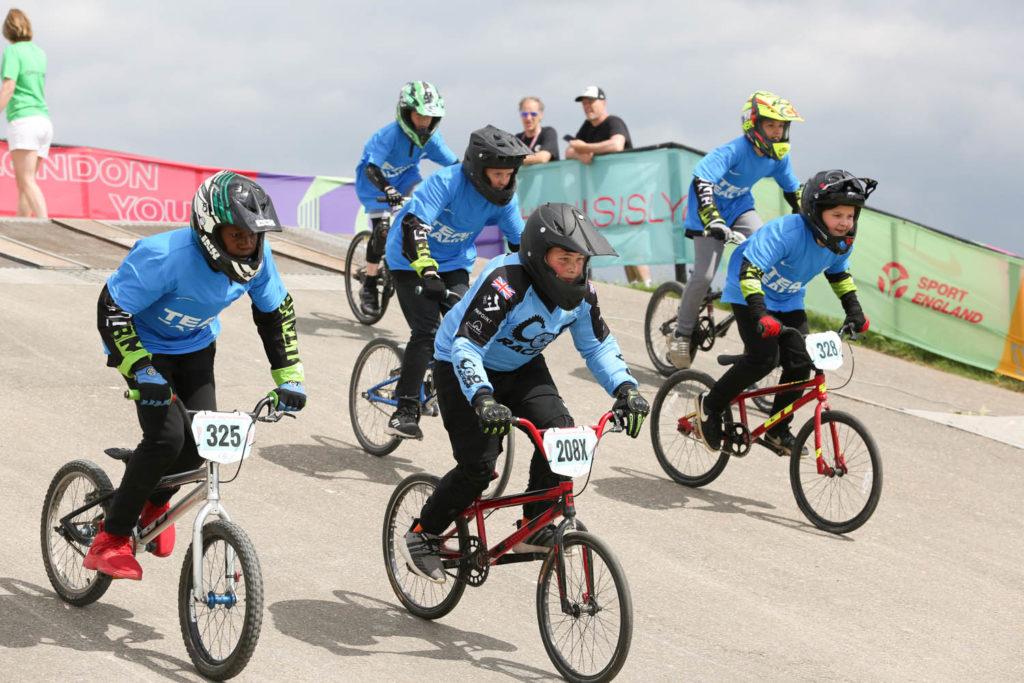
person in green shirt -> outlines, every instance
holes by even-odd
[[[47,208],[44,196],[36,181],[39,158],[47,158],[53,137],[53,129],[44,95],[47,60],[45,52],[32,42],[32,27],[28,18],[20,9],[11,9],[4,20],[2,34],[11,43],[4,49],[0,74],[0,109],[5,109],[8,122],[8,142],[18,190],[17,216],[47,217]]]

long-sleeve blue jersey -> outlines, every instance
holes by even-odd
[[[595,289],[590,285],[583,301],[573,310],[567,311],[544,301],[516,254],[507,254],[493,258],[466,296],[445,316],[435,338],[435,359],[452,362],[464,394],[470,402],[480,389],[494,390],[488,379],[487,371],[512,371],[524,365],[538,355],[566,329],[570,330],[575,346],[596,379],[610,395],[623,382],[639,385],[630,373],[615,339],[601,316]]]
[[[384,211],[389,205],[376,200],[384,192],[372,183],[366,175],[365,170],[368,163],[377,166],[390,184],[403,194],[408,194],[422,178],[419,169],[420,159],[425,157],[442,166],[449,166],[458,162],[458,157],[450,150],[439,131],[435,131],[423,147],[415,146],[394,120],[374,133],[364,146],[363,154],[356,170],[356,194],[367,211]]]

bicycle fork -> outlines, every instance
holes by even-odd
[[[583,574],[585,588],[579,602],[569,600],[566,577],[567,573],[563,541],[564,534],[569,530],[587,531],[586,526],[576,518],[572,492],[564,497],[564,519],[557,527],[553,538],[557,579],[561,609],[563,613],[574,618],[579,618],[585,613],[591,617],[602,610],[594,598],[594,583],[591,552],[588,546],[582,546]]]
[[[208,460],[207,465],[207,501],[198,512],[193,524],[192,535],[193,553],[192,557],[193,599],[198,602],[206,603],[209,608],[218,605],[234,606],[236,599],[236,572],[235,567],[236,559],[231,543],[226,543],[223,575],[226,581],[226,591],[222,596],[210,591],[208,595],[203,593],[203,527],[207,518],[213,513],[226,522],[232,521],[220,502],[219,489],[219,464]]]

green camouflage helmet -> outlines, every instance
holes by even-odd
[[[396,119],[401,128],[416,145],[421,147],[426,144],[445,114],[444,100],[440,93],[431,83],[424,81],[413,81],[403,85],[396,109]],[[417,128],[412,124],[411,112],[424,116],[433,117],[427,128]]]

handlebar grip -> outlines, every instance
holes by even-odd
[[[140,391],[137,389],[128,389],[123,394],[124,398],[128,400],[136,401],[140,400]],[[177,400],[177,395],[172,393],[171,398],[172,403]]]

